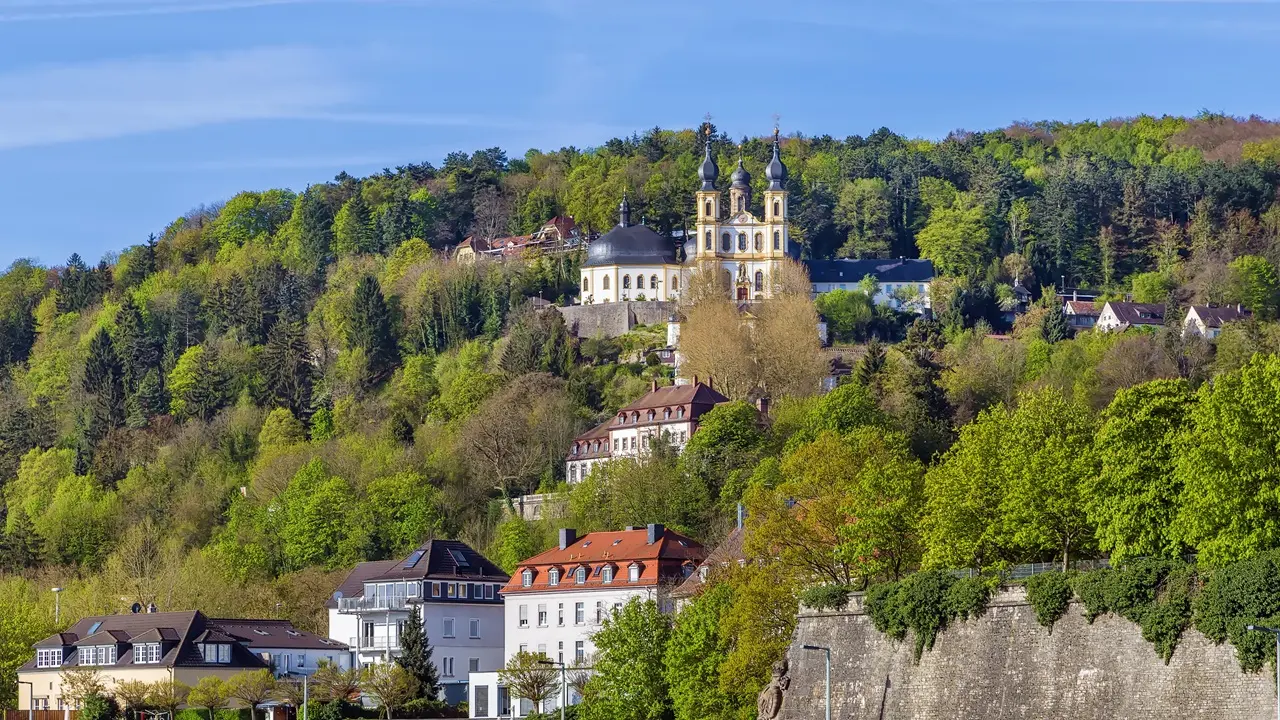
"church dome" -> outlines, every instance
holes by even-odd
[[[734,188],[750,188],[751,177],[744,167],[742,159],[740,158],[737,166],[731,176],[731,183]]]
[[[706,143],[705,154],[704,159],[699,169],[698,174],[702,184],[700,190],[707,191],[715,190],[715,183],[718,178],[719,168],[712,157],[711,148],[710,137],[708,137]]]
[[[786,180],[787,172],[786,168],[780,159],[779,152],[779,145],[778,130],[775,128],[772,158],[765,168],[765,178],[769,183],[768,190],[784,190],[783,186]]]
[[[617,225],[609,232],[589,244],[583,267],[596,267],[618,265],[648,265],[677,264],[676,249],[673,242],[644,225],[625,226]]]

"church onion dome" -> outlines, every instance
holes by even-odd
[[[749,188],[751,179],[750,175],[746,170],[743,164],[743,160],[740,158],[737,166],[731,176],[731,185],[735,188]]]
[[[768,190],[784,190],[783,186],[786,180],[787,172],[786,168],[780,159],[779,152],[779,140],[778,131],[775,127],[772,157],[765,169],[765,177],[769,184]]]
[[[676,251],[674,242],[644,225],[630,225],[624,226],[620,224],[604,235],[589,244],[583,267],[626,266],[647,266],[677,264]]]
[[[712,156],[710,135],[708,135],[706,142],[704,159],[699,169],[698,176],[702,183],[701,190],[706,191],[712,191],[716,189],[715,184],[718,177],[719,169]]]

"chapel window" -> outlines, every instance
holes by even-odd
[[[706,250],[713,250],[713,243],[712,234],[709,230],[705,234],[705,240],[704,244]]]
[[[602,281],[602,290],[610,290],[610,281],[608,276],[605,276]]]
[[[727,252],[731,251],[732,247],[732,241],[731,234],[727,232],[722,234],[721,243],[721,249],[723,252]]]
[[[705,210],[704,215],[708,217],[712,217],[712,205],[710,201],[706,201],[704,208]]]
[[[650,279],[650,289],[657,290],[659,282],[657,275],[652,275]]]
[[[629,275],[624,275],[622,279],[622,285],[623,289],[631,289],[631,279]]]
[[[738,241],[737,243],[739,251],[747,251],[747,237],[745,233],[738,233]]]
[[[670,289],[671,292],[677,292],[679,289],[679,283],[677,275],[673,275],[671,280]]]
[[[773,215],[776,219],[780,214],[780,204],[776,199],[773,204]]]
[[[763,289],[764,281],[764,277],[762,271],[757,271],[755,274],[755,291],[760,293]]]
[[[773,236],[773,250],[780,250],[780,231],[775,230]]]
[[[758,252],[762,251],[763,247],[763,237],[762,233],[757,232],[754,237],[754,250]]]

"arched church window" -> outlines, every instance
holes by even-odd
[[[659,285],[658,275],[652,275],[650,279],[650,289],[657,290]]]
[[[590,280],[588,276],[584,276],[582,282],[582,292],[590,292]]]
[[[776,217],[780,216],[780,202],[776,200],[773,203],[773,215],[776,219]]]
[[[678,276],[673,274],[669,288],[669,292],[677,292],[679,289],[679,283]]]
[[[731,234],[727,232],[722,234],[721,243],[721,250],[724,252],[730,252],[732,248],[732,243]]]
[[[610,290],[610,281],[609,276],[606,275],[602,281],[602,290]]]
[[[737,243],[739,251],[747,251],[747,237],[745,233],[738,233],[738,241]]]
[[[763,247],[763,237],[762,233],[757,232],[754,237],[754,250],[758,252],[762,251]]]
[[[738,211],[740,212],[744,211],[745,207],[745,198],[742,196],[738,196]]]
[[[713,250],[713,240],[711,231],[707,231],[705,234],[705,250]]]
[[[764,284],[764,277],[762,271],[757,271],[755,274],[755,278],[754,283],[756,292],[762,292]]]
[[[729,270],[724,270],[722,274],[723,282],[723,287],[727,290],[733,286],[733,280],[732,275]]]
[[[629,275],[624,275],[622,278],[622,289],[631,289],[631,279]]]
[[[643,274],[638,274],[636,277],[637,289],[641,289],[641,290],[645,289],[645,280]]]
[[[775,230],[773,236],[773,250],[781,250],[780,241],[780,231]]]
[[[706,201],[704,208],[705,210],[704,215],[709,218],[712,217],[712,205],[710,201]]]

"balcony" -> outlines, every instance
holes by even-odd
[[[420,598],[396,595],[386,596],[338,598],[338,612],[345,614],[355,614],[371,612],[383,612],[406,611],[411,603],[420,602]]]
[[[352,637],[349,643],[350,647],[359,651],[376,651],[380,652],[400,650],[400,640],[399,636],[393,633],[390,637],[384,635],[372,636],[364,636]]]

